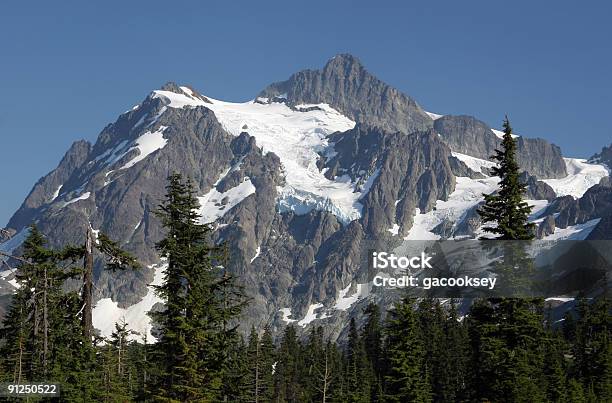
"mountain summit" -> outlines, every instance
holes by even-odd
[[[239,276],[253,302],[248,306],[246,330],[253,324],[270,323],[275,333],[291,321],[306,329],[313,321],[325,321],[339,336],[351,316],[359,316],[366,301],[384,298],[373,291],[361,264],[363,250],[367,250],[369,240],[437,239],[479,236],[480,226],[475,210],[485,194],[497,188],[497,178],[491,177],[488,156],[499,143],[497,132],[473,117],[436,115],[424,111],[413,99],[372,76],[354,56],[343,54],[333,58],[320,70],[303,70],[262,90],[252,102],[234,103],[209,98],[186,86],[168,83],[103,129],[94,145],[81,141],[74,143],[55,170],[39,180],[9,223],[14,239],[0,244],[2,250],[16,249],[33,221],[55,246],[81,243],[89,225],[108,234],[149,267],[143,271],[114,273],[101,270],[97,261],[94,324],[104,335],[114,330],[114,322],[124,317],[134,329],[148,332],[152,327],[147,313],[161,302],[148,285],[161,281],[165,264],[159,260],[154,246],[164,233],[154,213],[162,199],[167,176],[175,171],[191,178],[199,198],[202,221],[215,227],[215,242],[228,241],[232,254],[229,268]],[[532,218],[546,223],[546,237],[563,232],[581,235],[608,233],[606,202],[610,189],[601,179],[609,174],[604,165],[563,157],[558,147],[544,140],[519,137],[518,156],[540,214]],[[0,274],[0,290],[10,290],[9,273]]]

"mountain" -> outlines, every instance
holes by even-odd
[[[192,88],[169,83],[148,95],[143,101],[103,129],[94,145],[82,140],[73,144],[55,169],[37,182],[7,226],[16,234],[0,244],[2,250],[17,250],[30,224],[35,221],[54,246],[82,242],[88,226],[107,233],[148,267],[138,272],[108,272],[96,261],[94,326],[107,335],[122,316],[138,331],[150,331],[151,323],[146,313],[161,302],[147,285],[160,283],[165,264],[158,259],[154,246],[163,233],[154,213],[165,192],[166,178],[171,172],[180,172],[192,179],[199,198],[202,221],[215,225],[215,241],[228,241],[232,253],[229,268],[239,276],[252,300],[244,317],[244,328],[269,322],[276,333],[292,321],[306,329],[311,322],[323,323],[340,335],[351,316],[359,316],[368,297],[389,303],[391,296],[374,291],[362,266],[363,254],[376,239],[393,244],[408,240],[475,237],[482,233],[476,209],[483,194],[495,190],[498,179],[490,176],[491,162],[486,159],[499,144],[499,133],[471,116],[442,116],[424,111],[416,101],[374,77],[352,55],[337,55],[320,70],[305,70],[262,90],[253,101],[242,103],[225,102],[202,95]],[[545,140],[522,137],[518,139],[518,156],[536,209],[532,218],[541,228],[542,236],[584,238],[590,235],[604,237],[610,235],[607,172],[605,165],[563,157],[559,148]],[[7,272],[0,280],[11,280]],[[0,293],[11,293],[0,285]]]

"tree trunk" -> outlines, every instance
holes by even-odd
[[[49,285],[48,274],[48,270],[45,265],[44,272],[44,278],[43,301],[43,375],[47,377],[48,357],[48,345],[49,329],[48,306],[48,289]]]
[[[93,297],[93,232],[91,226],[89,226],[87,232],[85,248],[83,284],[82,297],[84,308],[82,314],[82,325],[83,335],[90,343],[92,339],[93,327],[92,321]]]

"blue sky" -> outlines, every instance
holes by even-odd
[[[610,112],[612,105],[612,25],[608,21],[612,8],[607,2],[531,1],[496,2],[492,1],[312,1],[296,2],[286,1],[252,2],[157,1],[53,2],[7,1],[2,4],[0,15],[0,144],[2,167],[0,171],[0,226],[16,210],[37,179],[55,167],[71,143],[81,137],[93,142],[102,128],[167,80],[189,85],[214,98],[236,101],[251,99],[260,89],[301,69],[321,67],[333,54],[347,52],[356,55],[373,74],[415,98],[426,110],[444,114],[471,114],[497,128],[507,112],[517,133],[547,138],[560,145],[567,156],[589,156],[612,141]]]

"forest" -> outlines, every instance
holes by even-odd
[[[156,213],[167,234],[157,245],[159,256],[167,262],[163,283],[155,289],[164,302],[164,309],[150,313],[156,328],[156,341],[132,332],[125,321],[118,322],[110,338],[99,337],[91,323],[94,254],[105,261],[107,270],[139,270],[139,262],[102,233],[87,236],[84,244],[54,250],[34,224],[23,246],[16,272],[18,286],[0,329],[0,382],[15,384],[36,383],[58,383],[61,395],[50,400],[93,402],[159,401],[246,402],[612,402],[612,358],[610,300],[605,292],[596,298],[578,298],[562,320],[553,322],[547,305],[542,298],[496,298],[473,300],[468,312],[459,313],[456,300],[404,297],[388,308],[370,302],[359,321],[349,320],[347,336],[335,341],[323,326],[309,326],[306,331],[289,324],[276,336],[269,327],[243,329],[240,325],[243,309],[249,302],[248,290],[226,268],[228,247],[211,243],[211,226],[199,223],[198,204],[192,183],[178,174],[170,175],[165,198]],[[508,123],[502,150],[498,152],[500,192],[487,196],[481,214],[485,222],[497,222],[490,230],[500,239],[530,239],[529,210],[519,198],[525,187],[520,183]],[[80,287],[66,287],[68,281],[81,282]]]

